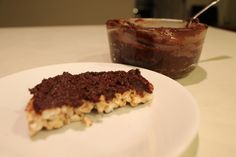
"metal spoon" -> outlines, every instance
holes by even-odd
[[[196,18],[208,9],[219,2],[221,0],[215,0],[213,1],[209,4],[196,14],[195,15],[194,17],[190,18],[191,19],[187,22],[186,27],[189,27],[192,23],[195,19],[196,21]]]

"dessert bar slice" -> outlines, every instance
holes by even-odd
[[[34,135],[38,132],[43,129],[49,130],[59,128],[69,123],[76,121],[81,121],[90,126],[92,122],[86,115],[92,112],[103,113],[110,113],[114,108],[122,107],[127,105],[136,106],[139,104],[144,103],[151,100],[151,95],[153,91],[153,85],[141,75],[139,69],[133,69],[127,72],[123,71],[93,72],[89,72],[73,75],[67,72],[47,79],[43,79],[41,83],[28,91],[33,95],[28,103],[25,110],[26,112],[29,131],[30,136]]]

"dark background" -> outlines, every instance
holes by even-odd
[[[68,25],[85,25],[104,24],[107,19],[125,17],[145,17],[164,18],[187,19],[208,4],[212,0],[0,0],[0,27],[39,26]],[[236,13],[235,8],[236,4],[236,0],[221,0],[217,5],[209,9],[209,10],[199,17],[200,21],[212,26],[223,28],[231,30],[236,30]]]

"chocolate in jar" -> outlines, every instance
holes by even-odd
[[[197,65],[201,52],[203,44],[207,29],[207,25],[197,22],[192,23],[190,27],[186,28],[186,22],[180,20],[160,19],[148,19],[133,18],[129,19],[124,19],[108,20],[106,24],[107,26],[108,36],[110,48],[111,58],[113,62],[118,63],[127,64],[137,66],[149,69],[161,73],[174,79],[181,78],[189,74]]]

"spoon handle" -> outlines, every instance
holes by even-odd
[[[195,19],[209,8],[211,7],[220,1],[221,0],[216,0],[214,1],[213,1],[208,5],[196,14],[192,19],[193,21]]]
[[[187,22],[186,26],[187,28],[191,26],[189,25],[191,25],[193,20],[194,20],[200,15],[204,12],[209,8],[211,7],[220,1],[221,0],[215,0],[213,1],[205,7],[200,11],[193,17]]]

